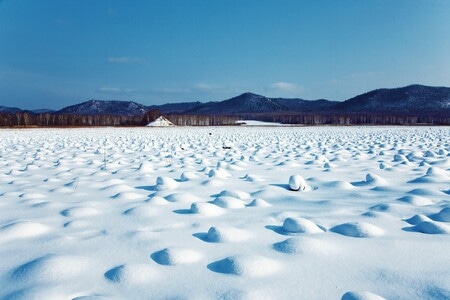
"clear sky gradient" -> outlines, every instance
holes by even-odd
[[[344,0],[340,1],[300,0],[120,0],[0,0],[0,105],[31,109],[44,108],[56,109],[92,99],[115,100],[131,100],[147,105],[174,102],[223,100],[248,91],[268,96],[293,97],[312,99],[344,100],[375,88],[404,86],[415,83],[437,86],[450,86],[450,0]]]

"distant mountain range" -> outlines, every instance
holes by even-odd
[[[342,102],[321,99],[315,100],[271,98],[251,93],[245,93],[227,100],[215,102],[191,102],[146,106],[135,102],[119,101],[109,101],[93,100],[66,107],[53,113],[60,114],[99,115],[114,115],[129,116],[142,115],[153,109],[157,109],[166,114],[227,115],[264,114],[268,113],[297,114],[301,113],[316,114],[388,114],[411,115],[435,115],[446,116],[450,115],[450,87],[435,87],[419,85],[410,85],[405,87],[390,89],[378,89],[357,96]],[[13,113],[23,111],[18,108],[0,106],[0,112]],[[49,110],[38,110],[34,113],[53,112]]]
[[[14,113],[22,111],[22,109],[15,107],[10,107],[0,106],[0,112],[10,113]]]
[[[218,102],[196,103],[186,109],[183,113],[193,114],[216,115],[256,114],[261,113],[316,113],[329,111],[339,102],[335,101],[321,100],[315,100],[313,101],[300,99],[271,98],[251,93],[245,93],[227,100]],[[164,111],[164,107],[152,106],[152,108],[159,109],[165,113],[169,113],[169,111]]]
[[[28,111],[29,112],[38,114],[41,113],[46,113],[50,112],[51,113],[56,111],[49,109],[44,109],[28,110],[24,110],[17,107],[12,107],[0,106],[0,112],[8,113],[12,113]]]
[[[349,111],[357,113],[364,112],[389,113],[418,114],[435,114],[450,115],[450,88],[446,87],[434,87],[419,85],[411,85],[406,87],[393,89],[379,89],[357,96],[346,101],[337,103],[336,106],[337,111]]]

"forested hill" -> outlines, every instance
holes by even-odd
[[[163,113],[175,123],[181,125],[224,125],[239,119],[252,119],[266,121],[275,121],[285,123],[308,124],[414,124],[419,123],[442,124],[450,124],[450,87],[435,87],[420,85],[410,85],[405,87],[390,89],[378,89],[357,96],[341,102],[322,99],[316,100],[277,98],[271,98],[251,93],[244,93],[235,97],[222,101],[204,103],[200,102],[170,103],[162,105],[147,106],[133,101],[112,101],[92,100],[67,107],[55,112],[49,111],[26,111],[18,108],[0,106],[0,114],[4,116],[0,121],[0,126],[18,126],[32,124],[87,126],[94,125],[143,125],[153,117]]]

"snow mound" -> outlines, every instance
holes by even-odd
[[[222,208],[216,205],[210,203],[200,202],[194,202],[196,203],[192,203],[190,210],[192,214],[198,214],[204,216],[219,216],[224,214],[225,210]]]
[[[170,202],[183,203],[189,203],[198,202],[202,200],[201,198],[193,194],[185,192],[179,192],[181,193],[177,193],[171,194],[165,197],[166,200]]]
[[[107,279],[115,283],[127,285],[140,285],[147,284],[157,277],[157,273],[150,266],[146,264],[125,264],[114,268],[108,271],[104,274]]]
[[[290,233],[306,233],[313,234],[325,232],[313,222],[307,219],[303,218],[286,218],[284,221],[282,228],[287,232]]]
[[[161,116],[157,118],[157,119],[150,123],[145,126],[152,127],[164,127],[175,126],[175,124],[170,121],[166,118],[162,116]]]
[[[327,187],[335,189],[346,190],[351,190],[356,188],[350,183],[345,181],[333,181],[325,184],[323,184]]]
[[[68,222],[64,224],[64,227],[69,228],[81,229],[86,228],[90,226],[92,226],[93,222],[85,219],[76,219],[78,220],[73,220]]]
[[[50,190],[51,193],[62,194],[72,194],[74,192],[74,188],[64,187],[60,187]]]
[[[446,222],[450,222],[450,207],[445,207],[439,212],[435,214],[428,216],[432,219],[436,221]]]
[[[149,162],[142,162],[138,168],[139,173],[142,174],[146,174],[155,172],[153,165]]]
[[[156,182],[156,189],[161,191],[166,190],[173,190],[177,188],[179,184],[178,182],[173,179],[169,177],[159,176],[161,177],[157,177]]]
[[[91,262],[87,257],[66,255],[55,255],[51,254],[36,259],[24,264],[13,271],[11,276],[14,280],[42,282],[57,281],[73,279],[83,276],[90,272],[91,266]]]
[[[25,193],[21,195],[20,194],[20,198],[29,200],[32,199],[40,199],[45,198],[47,197],[43,194],[39,193]]]
[[[445,195],[443,192],[436,190],[428,188],[416,188],[418,189],[414,189],[408,192],[410,194],[421,196],[437,196],[437,197]]]
[[[246,192],[237,190],[224,190],[220,192],[219,196],[225,196],[237,198],[243,200],[248,199],[250,196],[250,194]]]
[[[73,293],[68,293],[64,291],[62,287],[38,286],[34,286],[32,287],[18,290],[8,295],[2,299],[15,300],[37,300],[44,299],[49,300],[72,299]],[[73,300],[78,300],[78,298],[74,298]],[[90,300],[90,298],[86,298]],[[82,298],[79,299],[83,300]]]
[[[278,251],[283,253],[290,254],[313,254],[328,255],[333,254],[337,252],[336,248],[331,244],[325,241],[313,238],[307,237],[296,237],[294,238],[289,238],[281,242],[273,244],[273,248]]]
[[[291,175],[289,179],[289,186],[291,190],[296,191],[306,191],[310,190],[310,188],[307,184],[303,177],[300,175]]]
[[[94,216],[100,214],[99,210],[95,208],[87,206],[81,206],[77,207],[73,207],[66,209],[61,212],[61,215],[72,218],[80,218]]]
[[[437,155],[432,151],[428,150],[428,152],[427,150],[423,156],[426,157],[431,158],[435,158]]]
[[[155,205],[162,206],[160,205],[165,205],[169,203],[165,198],[158,196],[153,196],[146,200],[145,201],[150,204]]]
[[[198,262],[202,257],[200,253],[196,251],[191,249],[181,248],[167,248],[156,252],[151,255],[151,258],[157,263],[161,265],[174,266],[178,265],[191,264]]]
[[[447,176],[449,175],[448,171],[445,170],[438,167],[431,167],[427,169],[426,174],[426,175],[431,176]]]
[[[158,215],[158,211],[156,208],[146,205],[140,205],[129,209],[124,212],[125,215],[130,216],[137,217],[141,217],[145,218],[146,217],[150,217]]]
[[[225,183],[225,182],[221,180],[217,179],[212,179],[210,180],[205,181],[200,185],[210,188],[215,188],[220,187],[226,184]]]
[[[16,221],[18,222],[11,223],[4,226],[0,229],[0,242],[13,240],[18,239],[23,239],[37,237],[45,234],[51,231],[49,227],[40,223],[27,221]]]
[[[224,208],[235,209],[244,208],[246,207],[246,203],[243,201],[237,198],[225,196],[219,196],[221,197],[217,197],[212,203],[220,207]]]
[[[253,200],[246,206],[251,207],[270,207],[271,205],[266,201],[262,199],[258,198],[257,198]]]
[[[117,200],[129,201],[142,200],[143,200],[147,197],[143,194],[142,194],[135,192],[120,192],[110,198]]]
[[[181,174],[180,179],[182,181],[187,181],[194,180],[200,177],[194,172],[190,171],[186,171]]]
[[[386,299],[382,297],[372,293],[365,291],[358,292],[356,291],[348,291],[350,292],[346,292],[342,297],[341,300],[384,300]]]
[[[450,226],[449,226],[445,224],[439,223],[432,221],[423,221],[410,228],[411,230],[427,234],[450,234]]]
[[[424,215],[415,215],[412,217],[404,220],[404,221],[412,225],[416,225],[422,222],[426,221],[430,221],[432,220],[428,217]]]
[[[271,275],[281,270],[281,264],[275,260],[271,259],[261,256],[239,255],[234,256],[230,256],[222,260],[209,264],[208,268],[214,272],[235,275],[246,277],[262,277],[266,276]]]
[[[409,215],[411,212],[416,211],[411,206],[398,203],[380,203],[370,207],[370,211],[369,213],[373,212],[377,212],[384,213],[387,215],[395,216],[394,215],[402,217],[406,215]]]
[[[204,240],[210,242],[218,243],[231,242],[240,242],[249,239],[249,234],[245,231],[237,228],[225,226],[221,226],[219,227],[211,227],[208,231],[206,235]]]
[[[400,154],[396,154],[395,156],[394,154],[393,161],[394,162],[409,162],[408,158],[405,156]]]
[[[226,171],[222,169],[213,169],[209,171],[208,176],[211,178],[216,178],[225,179],[231,177],[231,174]]]
[[[40,199],[31,199],[29,200],[24,200],[24,202],[22,203],[29,205],[33,207],[52,207],[52,206],[56,208],[59,205],[56,203],[47,201]]]
[[[346,223],[335,226],[330,229],[330,231],[343,235],[351,237],[362,238],[366,238],[382,236],[384,234],[383,230],[376,226],[369,223],[363,222],[356,222],[354,223]]]
[[[264,179],[257,175],[250,174],[246,174],[244,177],[242,177],[243,180],[254,183],[263,182],[264,180]]]
[[[101,190],[107,191],[111,193],[112,194],[116,194],[124,192],[129,192],[134,190],[132,187],[126,184],[122,183],[116,183],[118,184],[113,184],[109,186],[102,188]]]
[[[378,175],[369,173],[366,176],[366,180],[364,181],[368,184],[383,185],[385,185],[389,183],[382,177]]]
[[[429,205],[434,204],[434,202],[428,198],[415,195],[408,195],[397,199],[400,201],[414,205],[419,206],[425,206]]]

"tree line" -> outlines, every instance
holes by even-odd
[[[442,125],[450,125],[450,116],[440,115],[427,115],[419,116],[415,115],[377,114],[358,113],[348,114],[290,114],[265,113],[261,114],[244,114],[240,115],[241,119],[247,119],[286,124],[322,125],[414,125],[419,124]]]
[[[176,125],[181,126],[212,126],[231,125],[235,125],[237,121],[242,119],[238,116],[211,115],[173,114],[168,114],[166,117],[172,122]]]
[[[34,113],[25,111],[13,113],[0,113],[0,127],[78,127],[101,126],[144,126],[154,120],[162,114],[157,110],[149,110],[145,115],[127,116],[105,115],[80,115],[74,114]]]
[[[427,116],[393,115],[369,114],[347,114],[343,115],[327,114],[296,114],[274,113],[264,113],[262,114],[246,114],[223,116],[225,115],[203,115],[181,114],[168,114],[164,116],[177,126],[208,126],[235,125],[236,121],[249,119],[254,120],[287,124],[322,125],[412,125],[419,124],[442,125],[450,125],[450,116]],[[155,120],[163,114],[158,110],[150,110],[146,114],[133,116],[99,115],[88,115],[41,113],[38,114],[25,111],[13,113],[0,113],[0,127],[79,127],[102,126],[144,126]]]
[[[103,115],[80,115],[74,114],[34,113],[25,111],[13,113],[0,113],[0,127],[80,127],[103,126],[144,126],[154,121],[163,114],[158,110],[151,110],[143,115],[129,116]],[[239,118],[235,116],[216,116],[200,115],[178,114],[163,115],[176,125],[183,126],[200,126],[223,125],[234,125]]]

